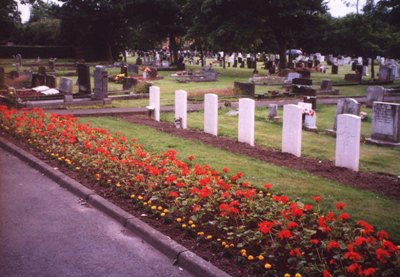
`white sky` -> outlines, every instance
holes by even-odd
[[[355,13],[356,11],[356,7],[354,6],[346,7],[345,3],[343,5],[343,0],[328,0],[328,3],[329,11],[333,17],[340,17],[344,16],[349,13]],[[21,15],[22,23],[24,23],[29,20],[30,10],[30,9],[29,5],[20,5],[19,0],[18,2],[19,10],[21,11]],[[360,0],[360,2],[359,6],[361,7],[365,4],[365,0]],[[357,1],[353,0],[351,2],[355,3]]]

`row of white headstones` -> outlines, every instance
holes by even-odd
[[[360,147],[361,119],[359,116],[347,114],[340,114],[337,119],[336,146],[335,165],[339,167],[344,167],[358,172],[359,166]],[[288,153],[301,157],[302,131],[303,124],[302,120],[304,108],[300,106],[292,104],[288,104],[283,106],[283,118],[282,139],[281,152]],[[238,124],[238,141],[244,143],[254,146],[255,108],[255,100],[247,98],[241,98],[239,101]],[[206,94],[204,98],[204,132],[216,136],[218,135],[218,96],[215,94]],[[175,90],[175,121],[179,121],[179,128],[187,129],[187,92],[183,90]],[[149,92],[149,104],[148,108],[152,110],[152,118],[157,121],[160,121],[160,88],[156,86],[151,86]]]

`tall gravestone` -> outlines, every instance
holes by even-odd
[[[149,89],[149,105],[153,108],[153,112],[151,118],[155,120],[156,121],[160,121],[160,88],[156,86],[151,86]]]
[[[104,66],[96,66],[94,72],[94,87],[92,99],[97,100],[104,100],[108,95],[108,74]]]
[[[373,106],[372,119],[371,138],[373,141],[391,144],[396,145],[400,145],[400,104],[395,103],[379,102],[374,102]]]
[[[187,127],[187,92],[183,90],[176,90],[175,93],[175,120],[176,126],[186,130]]]
[[[78,63],[77,67],[78,75],[78,79],[79,93],[88,94],[88,95],[91,94],[91,89],[90,70],[90,66],[86,64],[82,63]]]
[[[56,71],[56,68],[55,63],[56,59],[49,58],[51,59],[48,60],[49,70],[49,71],[54,72]]]
[[[214,94],[205,94],[204,103],[204,132],[216,136],[218,135],[218,95]]]
[[[354,171],[358,171],[359,167],[360,147],[361,123],[361,119],[359,116],[347,114],[338,115],[337,125],[336,146],[335,162],[335,166],[348,168]]]
[[[384,100],[385,88],[381,86],[370,86],[367,88],[366,99],[366,105],[367,107],[371,107],[373,106],[373,102],[377,101],[379,102],[383,102]]]
[[[340,114],[352,114],[358,116],[359,116],[360,112],[360,103],[354,99],[350,98],[347,98],[343,99],[339,99],[337,104],[334,122],[333,129],[335,132],[337,128],[337,116]]]
[[[290,104],[284,106],[283,115],[282,140],[282,152],[292,154],[298,157],[302,156],[301,155],[302,128],[302,122],[303,108],[296,105]]]
[[[238,131],[238,141],[241,142],[251,144],[249,145],[254,146],[254,137],[255,115],[255,101],[251,99],[247,98],[240,98],[239,101],[239,108]]]

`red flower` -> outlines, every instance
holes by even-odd
[[[288,226],[287,224],[287,229],[290,229],[288,230],[299,227],[299,224],[295,222],[289,222]]]
[[[283,229],[285,230],[281,230],[278,235],[279,238],[282,239],[286,239],[290,237],[291,236],[291,232],[289,230]]]
[[[310,242],[311,244],[318,245],[319,244],[319,240],[317,239],[311,239]]]
[[[190,155],[189,157],[188,155],[188,160],[190,160],[190,161],[194,160],[194,156]]]
[[[375,273],[375,269],[373,268],[368,268],[364,270],[363,273],[364,276],[373,276]]]
[[[387,263],[387,261],[390,257],[389,251],[388,253],[385,249],[379,248],[375,251],[377,257],[379,261],[383,263]]]
[[[274,222],[266,221],[264,221],[258,224],[258,230],[264,234],[270,233],[271,231],[272,226],[273,228]]]
[[[343,213],[339,215],[338,218],[340,220],[345,221],[350,219],[350,217],[347,213]]]
[[[268,190],[272,188],[272,184],[268,183],[266,183],[265,185],[264,183],[264,188]]]
[[[322,199],[320,196],[314,196],[313,198],[315,202],[319,203]]]
[[[329,271],[328,270],[324,270],[323,273],[323,277],[330,277],[331,275]]]
[[[330,241],[329,243],[328,241],[327,248],[329,250],[336,249],[340,248],[340,244],[336,241]]]
[[[387,250],[392,253],[397,253],[398,249],[391,241],[384,241],[382,244],[382,248],[383,248]]]
[[[289,254],[292,256],[294,256],[301,257],[302,255],[301,251],[297,248],[290,250]]]
[[[305,211],[312,211],[313,210],[313,206],[309,204],[305,204],[303,208]]]
[[[373,227],[366,222],[362,220],[361,220],[357,222],[358,225],[362,227],[363,227],[362,232],[361,230],[362,234],[368,235],[372,233],[373,233],[374,230]]]
[[[355,263],[351,264],[351,265],[347,267],[347,271],[350,273],[360,275],[362,275],[362,270],[360,266],[356,263]]]
[[[344,209],[345,205],[343,202],[337,202],[336,204],[336,208],[337,210],[341,210]]]
[[[224,173],[228,173],[230,170],[227,168],[223,168],[222,170]]]
[[[361,255],[356,252],[350,251],[352,252],[349,252],[345,253],[344,257],[349,260],[350,260],[354,262],[360,261],[362,259]]]
[[[387,240],[389,237],[387,233],[383,230],[376,232],[376,237],[379,238],[377,239],[381,241],[383,240]]]
[[[195,214],[201,207],[200,205],[194,205],[192,209]]]
[[[207,187],[203,187],[199,192],[199,196],[200,198],[204,198],[210,196],[212,191],[213,190]]]
[[[170,198],[176,198],[180,195],[176,192],[172,191],[168,193],[167,197]]]

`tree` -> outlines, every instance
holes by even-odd
[[[16,1],[12,0],[0,0],[0,42],[1,43],[7,42],[18,29],[21,25],[21,20],[20,13],[18,10],[18,6]]]

